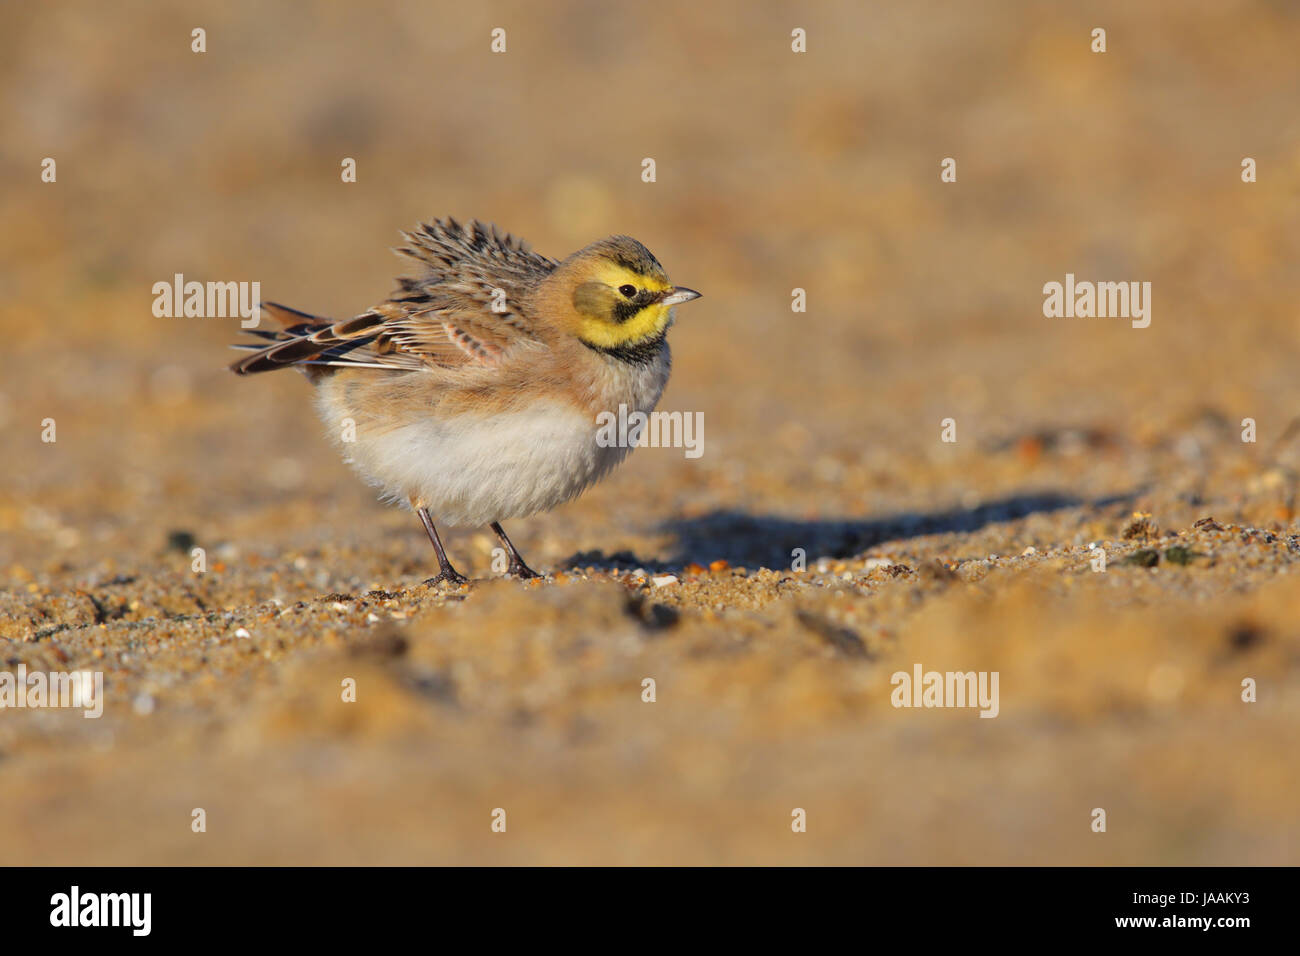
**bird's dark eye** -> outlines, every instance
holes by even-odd
[[[621,285],[618,290],[623,296],[629,299],[633,298],[636,294],[637,291],[634,285],[629,284]]]

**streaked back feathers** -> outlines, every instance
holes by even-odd
[[[403,234],[406,243],[395,251],[419,264],[415,275],[398,279],[398,287],[385,302],[357,316],[335,322],[267,302],[263,311],[284,327],[282,331],[252,330],[264,343],[237,347],[253,352],[231,366],[240,375],[296,366],[314,380],[339,368],[367,368],[397,372],[499,366],[529,347],[555,346],[562,337],[572,337],[596,352],[635,364],[652,356],[661,346],[672,315],[671,304],[663,301],[675,290],[660,263],[643,244],[628,236],[614,236],[594,242],[561,262],[534,253],[525,241],[474,219],[463,225],[448,217]]]

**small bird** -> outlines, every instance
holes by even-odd
[[[676,306],[701,294],[672,284],[657,259],[638,240],[622,235],[598,240],[560,262],[533,252],[527,243],[486,223],[446,218],[404,234],[405,245],[395,251],[419,264],[415,275],[398,279],[398,288],[386,301],[352,318],[334,321],[266,302],[260,307],[282,330],[249,329],[266,343],[233,346],[253,351],[230,367],[241,376],[294,366],[314,385],[316,409],[348,462],[389,501],[408,504],[423,523],[441,568],[427,583],[465,583],[448,558],[435,525],[489,525],[509,555],[508,574],[523,578],[537,577],[505,534],[501,520],[534,515],[575,497],[618,465],[631,449],[598,443],[598,415],[624,407],[650,414],[670,377],[671,355],[666,339]]]

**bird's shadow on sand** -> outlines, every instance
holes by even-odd
[[[907,512],[869,520],[830,519],[800,520],[721,509],[697,517],[666,522],[659,529],[676,537],[678,546],[667,561],[646,560],[626,551],[609,554],[600,551],[575,553],[564,562],[565,567],[594,567],[608,572],[640,568],[653,572],[674,571],[691,561],[703,564],[722,558],[732,566],[778,568],[790,567],[794,549],[802,549],[808,559],[850,557],[882,543],[936,534],[972,532],[992,524],[1022,519],[1031,515],[1079,507],[1104,508],[1134,500],[1139,492],[1092,499],[1050,492],[1017,495],[980,504],[976,507],[927,513]]]

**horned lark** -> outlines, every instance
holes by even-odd
[[[573,498],[620,463],[630,449],[597,443],[597,414],[623,406],[650,414],[661,395],[671,371],[666,336],[676,305],[699,297],[699,292],[672,285],[659,262],[639,241],[623,235],[599,240],[560,262],[532,252],[528,244],[490,225],[447,218],[403,234],[407,243],[396,251],[418,263],[417,275],[403,278],[389,300],[354,317],[335,322],[267,302],[260,307],[284,329],[249,331],[270,343],[236,346],[253,352],[231,366],[240,375],[291,367],[301,370],[315,387],[316,408],[348,462],[388,500],[407,503],[421,520],[436,553],[441,572],[428,583],[466,581],[450,563],[435,526],[489,525],[505,547],[513,576],[536,577],[502,529],[500,520],[536,514]]]

